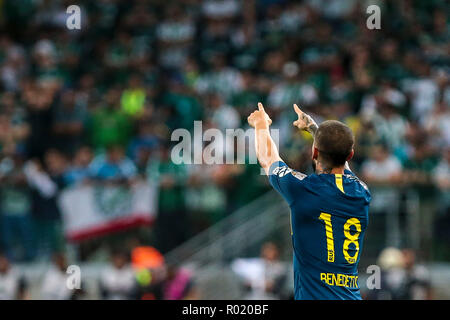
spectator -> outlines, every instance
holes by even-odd
[[[400,289],[397,298],[405,300],[428,300],[432,299],[432,293],[430,279],[430,275],[428,269],[424,266],[416,263],[416,255],[415,250],[409,249],[402,250],[403,257],[404,271],[401,290]]]
[[[97,156],[89,166],[90,176],[94,179],[113,182],[131,182],[137,173],[137,170],[133,162],[125,156],[124,149],[121,145],[114,145],[109,147],[108,148],[106,154]]]
[[[213,94],[209,96],[208,106],[210,106],[212,112],[211,119],[215,127],[219,129],[223,132],[227,129],[237,129],[240,125],[240,118],[238,113],[234,107],[224,104],[223,100],[219,94]]]
[[[181,268],[171,265],[167,266],[167,273],[164,281],[162,287],[164,300],[187,300],[194,299],[198,298],[195,288],[191,273]]]
[[[248,291],[247,299],[280,299],[284,297],[284,285],[287,274],[287,268],[279,259],[279,249],[273,242],[267,242],[262,246],[260,258],[246,259],[237,259],[232,264],[232,269],[244,280],[244,285]]]
[[[131,122],[127,115],[120,109],[120,91],[116,88],[112,88],[106,93],[105,100],[106,106],[102,106],[92,111],[89,122],[89,127],[91,142],[95,148],[105,148],[110,145],[119,145],[126,146],[129,140],[131,132]]]
[[[427,133],[434,136],[433,142],[437,148],[438,147],[443,145],[446,146],[450,145],[450,109],[443,100],[442,102],[437,103],[433,110],[430,114],[425,117],[424,125]]]
[[[186,62],[190,47],[196,31],[196,26],[190,14],[183,10],[183,4],[170,4],[165,7],[163,19],[156,29],[156,36],[161,49],[161,53],[159,56],[161,65],[168,67],[181,67]]]
[[[129,262],[129,258],[127,254],[120,251],[112,252],[111,259],[111,265],[106,268],[101,274],[100,283],[100,287],[102,299],[113,300],[122,300],[135,299],[137,292],[137,286],[135,274]]]
[[[27,123],[29,123],[30,131],[27,141],[26,149],[29,158],[36,157],[42,157],[47,149],[51,146],[52,140],[51,127],[52,129],[52,113],[51,106],[54,96],[54,92],[51,88],[47,87],[41,82],[39,83],[29,80],[24,83],[22,87],[24,102],[27,108]]]
[[[57,202],[57,198],[60,191],[64,186],[63,175],[66,165],[66,160],[62,154],[55,150],[48,150],[45,155],[45,167],[39,161],[30,161],[26,163],[24,170],[25,175],[32,192],[32,211],[33,221],[36,239],[37,253],[37,257],[44,259],[49,256],[51,252],[61,250],[63,246],[62,227],[61,216]]]
[[[70,289],[67,285],[67,279],[68,275],[66,272],[68,266],[64,255],[60,253],[55,253],[53,256],[53,262],[43,277],[40,292],[40,298],[47,300],[74,300],[79,296],[80,292],[78,289]]]
[[[158,204],[158,216],[156,221],[155,232],[158,245],[156,246],[163,254],[167,252],[183,242],[187,237],[190,231],[186,213],[185,192],[184,186],[186,182],[185,178],[187,173],[184,164],[176,165],[170,160],[169,145],[165,144],[160,147],[160,154],[149,162],[148,173],[148,178],[155,183],[156,183],[159,189]],[[172,230],[171,235],[166,232],[169,228]]]
[[[217,93],[223,95],[225,99],[230,97],[233,94],[241,91],[243,87],[242,77],[239,71],[231,67],[227,66],[226,57],[222,54],[216,53],[211,59],[212,68],[209,72],[200,77],[196,84],[197,91],[202,94],[209,93]]]
[[[389,152],[387,146],[383,144],[375,145],[371,150],[371,158],[362,163],[362,173],[364,181],[372,186],[371,191],[374,200],[371,204],[371,212],[375,214],[383,213],[384,214],[391,213],[392,208],[397,204],[397,209],[400,195],[397,187],[401,181],[402,173],[402,166],[399,160]]]
[[[380,289],[370,290],[368,298],[382,300],[392,299],[397,300],[426,300],[432,298],[432,294],[429,271],[425,266],[416,264],[416,254],[414,250],[410,249],[399,250],[399,249],[390,247],[385,249],[381,252],[378,260],[378,264],[381,268],[381,278]]]
[[[89,166],[92,162],[93,156],[91,148],[87,146],[83,146],[76,151],[74,159],[72,165],[65,171],[64,176],[64,180],[65,184],[70,185],[74,185],[85,182],[90,178]]]
[[[443,201],[440,201],[443,205],[444,210],[450,208],[450,145],[445,149],[444,158],[440,162],[435,168],[433,174],[433,178],[441,192]]]
[[[27,284],[24,277],[13,267],[11,267],[10,263],[7,257],[1,254],[0,255],[0,300],[22,300],[27,299]]]
[[[87,117],[86,106],[81,104],[76,99],[76,95],[74,90],[66,90],[61,94],[60,103],[56,105],[53,117],[53,133],[55,137],[55,147],[67,153],[71,152],[81,146],[82,142],[84,128]]]
[[[0,203],[0,208],[2,233],[2,238],[7,256],[14,261],[29,261],[33,259],[35,254],[31,213],[32,204],[31,193],[26,180],[24,172],[24,164],[23,157],[19,154],[15,154],[4,158],[0,164],[2,171],[0,175],[1,188],[0,191],[1,198]]]
[[[380,253],[377,259],[377,264],[380,268],[380,284],[379,288],[376,288],[366,291],[366,298],[370,300],[391,300],[397,298],[397,293],[400,289],[402,284],[403,264],[403,255],[400,249],[393,247],[385,247]]]
[[[130,75],[129,84],[127,89],[123,91],[121,98],[121,106],[124,113],[130,116],[133,116],[138,118],[143,114],[145,105],[146,98],[146,94],[145,89],[142,82],[142,78],[136,74]]]
[[[195,165],[189,172],[190,177],[186,191],[186,204],[192,214],[191,216],[194,233],[200,232],[215,222],[217,222],[224,216],[226,207],[226,193],[224,189],[227,181],[227,177],[223,175],[225,171],[223,170],[222,165],[211,165],[203,164],[201,165]]]
[[[128,146],[128,153],[135,164],[137,165],[139,173],[143,174],[146,166],[149,160],[150,154],[157,149],[159,144],[160,140],[155,131],[156,125],[150,122],[146,121],[138,123],[138,131],[137,135],[131,140]]]
[[[438,187],[440,192],[438,200],[438,216],[434,223],[434,232],[436,251],[441,260],[446,260],[446,247],[450,240],[450,235],[448,231],[450,228],[450,147],[447,147],[446,151],[444,151],[444,157],[433,171],[433,179]]]

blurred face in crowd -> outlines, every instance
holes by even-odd
[[[381,103],[380,108],[380,113],[383,117],[388,118],[389,118],[395,115],[396,113],[395,107],[387,103]]]
[[[450,166],[450,145],[449,148],[448,146],[444,152],[444,158]]]
[[[153,135],[153,125],[149,122],[144,122],[139,125],[139,136],[144,137],[148,137]]]
[[[61,98],[62,106],[67,109],[73,109],[75,105],[75,92],[72,90],[68,90],[63,93]]]
[[[226,61],[225,56],[221,55],[222,54],[218,54],[213,57],[211,62],[214,69],[216,70],[220,70],[226,65]]]
[[[108,160],[112,163],[117,163],[121,161],[123,159],[124,155],[124,151],[122,147],[120,146],[112,146],[108,151]]]
[[[66,268],[67,268],[67,264],[65,256],[62,254],[58,254],[60,253],[56,254],[55,254],[53,258],[53,261],[56,267],[60,270],[65,272]]]
[[[362,46],[357,46],[354,51],[354,57],[353,62],[355,66],[360,67],[366,65],[369,60],[369,56],[370,56],[369,52],[366,47]]]
[[[223,101],[219,94],[211,94],[209,98],[209,105],[210,105],[212,109],[216,109],[220,108],[220,107],[223,103]]]
[[[168,280],[175,278],[176,275],[178,271],[178,268],[174,265],[169,265],[169,267],[168,265],[166,269],[167,271],[167,279],[170,279]]]
[[[437,9],[434,13],[433,24],[434,28],[434,32],[440,34],[438,33],[443,33],[447,32],[447,17],[444,11],[438,10]]]
[[[397,55],[397,50],[398,46],[396,41],[392,40],[387,40],[383,45],[381,49],[381,56],[384,60],[389,61],[394,61]]]
[[[10,113],[14,111],[15,104],[14,95],[12,92],[7,92],[2,94],[0,104],[5,113]]]
[[[279,70],[281,70],[283,66],[284,62],[284,57],[282,52],[280,51],[275,51],[267,54],[264,59],[263,65],[264,71],[271,73],[279,73]]]
[[[342,103],[336,103],[332,109],[333,114],[340,119],[342,119],[346,116],[350,114],[351,114],[351,108],[349,104],[345,102],[340,102]]]
[[[115,268],[120,269],[124,267],[127,263],[127,258],[125,254],[120,253],[118,254],[114,254],[112,258],[112,264],[113,264]]]
[[[31,81],[25,80],[22,87],[24,101],[29,108],[38,111],[42,110],[46,110],[50,107],[56,92],[58,89],[60,84],[59,81],[47,79],[49,80]]]
[[[142,87],[142,80],[140,76],[136,74],[134,74],[130,77],[129,82],[129,86],[132,88],[138,88]]]
[[[55,62],[53,57],[52,54],[45,52],[37,52],[35,55],[35,57],[36,63],[42,67],[46,67],[47,68],[51,67],[54,63]]]
[[[283,67],[282,72],[285,79],[290,82],[293,82],[298,79],[297,78],[299,71],[299,67],[297,63],[293,62],[288,62],[283,65]]]
[[[180,19],[182,15],[182,11],[181,11],[179,6],[177,5],[170,5],[172,6],[168,6],[165,12],[165,15],[167,19],[172,20],[178,20]]]
[[[383,146],[379,145],[376,146],[372,148],[372,158],[377,162],[382,162],[388,158],[389,154],[387,148]]]
[[[139,149],[137,155],[136,163],[143,165],[147,164],[148,161],[151,155],[151,149],[143,147]]]
[[[413,159],[416,161],[420,162],[424,160],[430,155],[430,151],[429,146],[424,142],[426,141],[420,141],[414,145],[413,155],[412,159]]]
[[[9,263],[8,259],[4,256],[0,256],[0,273],[4,274],[5,273],[9,270]]]
[[[93,157],[92,150],[88,147],[81,147],[76,154],[75,159],[74,161],[76,165],[82,167],[86,167],[91,161]]]
[[[322,24],[316,28],[316,40],[323,43],[326,43],[330,41],[330,38],[332,31],[330,24],[324,24],[326,23]]]
[[[262,258],[268,261],[274,261],[278,260],[279,254],[279,253],[278,249],[276,245],[272,243],[267,243],[263,246],[262,251]]]
[[[46,152],[45,157],[45,164],[49,171],[53,174],[59,174],[63,173],[67,165],[65,157],[59,152],[55,150],[50,150]]]
[[[84,74],[81,78],[79,82],[80,86],[82,89],[83,90],[88,90],[92,89],[95,85],[95,80],[93,75],[91,74]]]
[[[247,89],[249,89],[253,87],[255,87],[255,79],[254,75],[250,72],[246,71],[247,72],[243,72],[242,75],[243,87]]]
[[[162,144],[160,147],[159,152],[159,154],[161,158],[161,160],[166,161],[170,161],[170,146]]]
[[[117,107],[119,107],[120,95],[120,91],[117,89],[113,88],[109,90],[106,95],[105,100],[108,108],[113,109]]]
[[[413,267],[415,263],[415,260],[416,256],[414,250],[410,249],[406,249],[402,251],[403,255],[404,268],[409,269]]]
[[[9,129],[10,125],[10,119],[7,115],[3,114],[0,114],[0,137],[7,133]]]

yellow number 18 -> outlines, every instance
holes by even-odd
[[[356,262],[358,257],[359,249],[359,244],[358,240],[361,232],[361,226],[360,221],[356,218],[349,218],[344,225],[344,234],[346,238],[343,245],[343,252],[344,256],[348,263],[352,264]],[[327,213],[321,213],[319,219],[324,221],[325,225],[326,236],[327,244],[327,262],[335,262],[335,253],[333,233],[332,225],[331,220],[331,215]],[[355,250],[356,252],[353,257],[349,255],[348,250],[351,243],[355,244]],[[356,231],[354,234],[351,234],[350,229],[351,225],[355,227]]]

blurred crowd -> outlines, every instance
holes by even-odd
[[[366,288],[362,290],[363,299],[376,300],[432,300],[437,296],[432,284],[430,270],[420,262],[414,249],[406,248],[400,249],[392,247],[387,247],[381,251],[377,260],[377,266],[379,267],[380,274],[378,282],[376,283],[377,287],[370,289]]]
[[[264,243],[261,248],[260,257],[244,258],[238,258],[233,261],[230,266],[233,271],[239,278],[240,283],[244,293],[243,299],[248,300],[252,300],[293,299],[294,295],[291,284],[292,282],[289,271],[288,263],[281,261],[279,246],[273,242],[269,241]]]
[[[450,25],[448,17],[449,3],[443,0],[424,1],[288,0],[129,0],[76,1],[81,8],[81,30],[67,30],[66,9],[73,1],[25,0],[0,1],[0,208],[1,248],[11,261],[28,261],[63,250],[65,246],[58,196],[65,188],[82,183],[131,184],[140,179],[158,184],[158,216],[146,241],[164,253],[270,189],[257,164],[235,165],[175,165],[170,159],[170,133],[177,128],[193,129],[194,120],[203,120],[203,130],[210,128],[226,129],[247,128],[246,118],[259,101],[263,102],[279,132],[282,157],[295,169],[311,174],[310,155],[311,136],[296,131],[291,123],[296,119],[291,104],[296,103],[317,120],[336,119],[346,122],[356,134],[355,158],[350,167],[370,185],[375,200],[388,196],[402,198],[402,190],[413,188],[420,200],[421,222],[426,237],[434,234],[448,246],[450,221]],[[368,30],[366,8],[370,3],[381,6],[381,30]],[[390,201],[374,201],[373,212],[385,212]]]
[[[103,265],[87,280],[85,270],[76,265],[69,266],[65,253],[54,253],[48,266],[40,276],[30,276],[30,272],[25,272],[11,263],[7,256],[0,254],[0,300],[27,300],[31,299],[56,300],[100,299],[107,300],[166,300],[199,299],[198,293],[194,283],[192,273],[188,270],[165,262],[161,253],[153,247],[139,246],[129,252],[121,248],[116,248],[111,251],[109,261]]]
[[[71,268],[64,253],[56,253],[52,256],[51,263],[40,276],[33,276],[17,267],[4,255],[0,255],[0,300],[23,299],[67,300],[90,299],[117,300],[160,300],[203,299],[208,298],[207,291],[196,276],[194,270],[167,263],[162,255],[157,249],[147,246],[137,246],[128,252],[122,248],[117,248],[111,251],[109,260],[88,277],[86,269],[80,269],[78,280],[76,272],[66,272]],[[365,274],[361,272],[360,284],[363,300],[431,300],[439,297],[429,269],[420,261],[415,250],[408,248],[399,249],[392,247],[386,247],[380,252],[373,270]],[[234,275],[233,279],[228,279],[236,284],[239,298],[249,300],[293,299],[292,272],[288,262],[281,260],[279,247],[275,242],[269,241],[262,244],[259,257],[235,258],[228,266]],[[368,279],[368,274],[373,279]],[[68,287],[69,282],[73,287]]]

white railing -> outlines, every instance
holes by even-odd
[[[289,209],[279,195],[272,191],[252,202],[242,208],[213,226],[192,238],[177,248],[166,254],[166,262],[185,265],[190,263],[205,264],[212,262],[215,263],[228,260],[243,254],[246,249],[265,238],[270,233],[282,226],[287,226],[286,234],[289,234]]]

